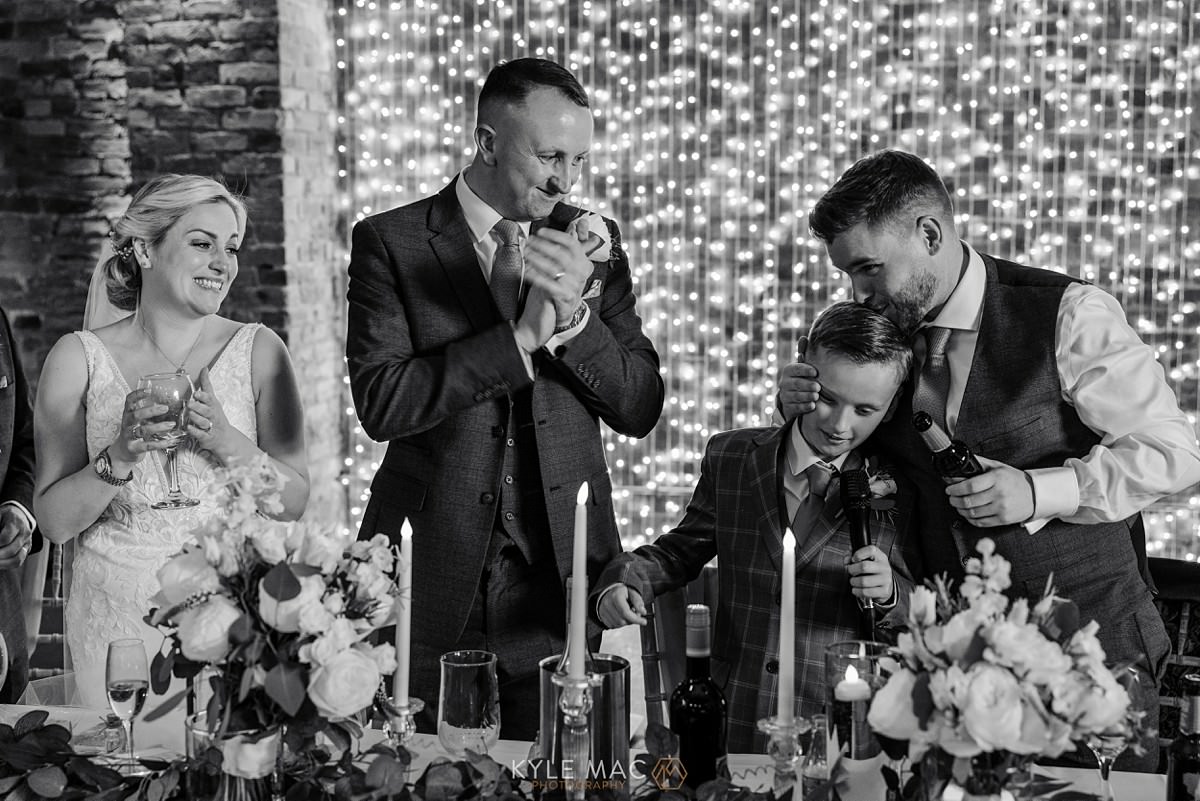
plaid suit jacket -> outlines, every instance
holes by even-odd
[[[716,555],[719,585],[712,658],[714,680],[723,687],[728,704],[728,750],[765,753],[767,741],[756,729],[757,720],[775,713],[777,691],[780,578],[783,520],[778,489],[778,458],[792,427],[739,429],[714,436],[706,447],[699,481],[680,524],[650,544],[619,556],[605,570],[596,586],[600,590],[619,582],[638,590],[646,601],[692,581]],[[810,532],[793,532],[797,535],[795,689],[799,715],[808,716],[825,710],[824,650],[833,642],[859,638],[860,613],[843,562],[850,552],[849,534],[840,500],[840,483],[836,477],[830,484],[822,517]],[[895,507],[884,516],[872,512],[872,541],[888,555],[897,584],[897,604],[888,611],[877,610],[879,626],[898,627],[907,617],[907,603],[919,557],[909,531],[914,493],[900,480]],[[848,457],[846,469],[863,465],[857,451]]]

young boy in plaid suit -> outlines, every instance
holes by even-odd
[[[795,688],[799,716],[823,712],[825,699],[824,652],[829,643],[861,637],[862,616],[874,614],[878,626],[899,626],[904,622],[918,556],[908,532],[914,494],[858,449],[889,414],[912,362],[911,349],[893,322],[863,306],[846,302],[832,305],[820,314],[809,332],[807,357],[819,370],[822,390],[816,410],[783,427],[738,429],[713,436],[706,447],[698,483],[682,520],[671,532],[610,562],[596,584],[597,613],[607,627],[644,622],[645,603],[696,578],[706,564],[716,555],[719,585],[712,659],[713,679],[723,686],[728,705],[728,750],[765,753],[767,739],[756,728],[757,721],[774,713],[776,704],[781,552],[784,527],[791,524],[796,539]],[[872,479],[871,544],[853,551],[841,502],[839,472],[865,466]],[[860,600],[872,599],[876,611],[862,610]]]

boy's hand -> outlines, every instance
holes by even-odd
[[[990,527],[1024,523],[1034,516],[1035,502],[1032,484],[1025,472],[998,461],[977,456],[985,472],[945,487],[951,505],[964,518],[977,527]]]
[[[857,550],[845,560],[853,594],[860,599],[869,598],[879,603],[884,603],[890,599],[894,591],[894,581],[890,564],[885,554],[876,545],[869,545]]]
[[[639,592],[623,584],[614,584],[602,593],[596,615],[607,628],[616,628],[630,624],[646,625],[645,605]]]

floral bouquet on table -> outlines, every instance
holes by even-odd
[[[956,598],[943,578],[911,592],[909,631],[899,636],[893,673],[872,700],[868,720],[877,735],[907,742],[908,756],[915,765],[924,761],[904,796],[941,799],[946,786],[955,782],[970,796],[1000,796],[1012,776],[1024,774],[1038,756],[1056,757],[1092,735],[1123,733],[1136,751],[1146,731],[1143,714],[1132,707],[1129,695],[1106,665],[1104,652],[1096,637],[1098,625],[1094,620],[1081,628],[1074,603],[1055,597],[1049,582],[1042,598],[1032,605],[1024,597],[1011,601],[1003,593],[1010,585],[1010,566],[987,537],[978,542],[980,557],[971,559]]]
[[[282,478],[265,456],[257,460],[227,468],[207,491],[215,493],[223,512],[196,534],[196,540],[167,562],[157,574],[162,588],[146,621],[165,630],[167,648],[152,660],[152,683],[157,694],[166,692],[172,675],[190,680],[211,666],[205,724],[213,743],[222,743],[226,770],[242,759],[253,758],[253,749],[227,747],[233,734],[252,745],[279,730],[292,755],[311,755],[319,743],[326,760],[332,752],[348,752],[352,737],[362,732],[355,717],[372,707],[382,675],[395,670],[394,646],[369,644],[368,635],[393,621],[397,599],[396,555],[382,534],[370,541],[348,542],[343,535],[309,525],[277,523],[258,512],[278,504]],[[173,695],[147,717],[158,717],[184,700],[186,690]]]

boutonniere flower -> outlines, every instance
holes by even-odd
[[[886,468],[879,467],[875,465],[868,464],[867,470],[868,474],[870,496],[870,506],[873,510],[881,512],[889,511],[895,507],[895,501],[893,497],[897,491],[897,484]]]
[[[583,212],[575,223],[575,231],[589,260],[596,262],[606,262],[612,259],[612,242],[609,230],[605,221],[600,215],[590,212]]]

